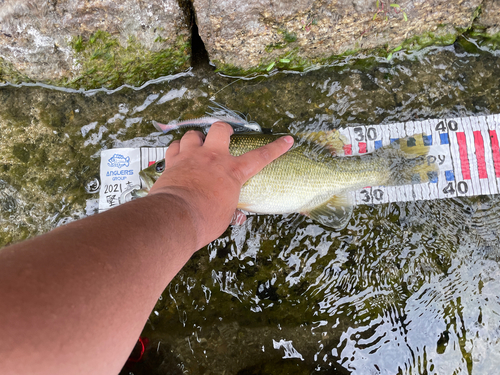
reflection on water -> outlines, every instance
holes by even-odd
[[[333,233],[305,219],[297,227],[289,228],[293,218],[253,217],[242,227],[229,230],[227,234],[200,252],[168,289],[156,308],[160,316],[152,315],[146,330],[147,335],[176,348],[180,356],[210,369],[235,373],[242,367],[255,366],[255,361],[274,361],[280,358],[299,358],[311,372],[331,373],[332,369],[362,374],[373,373],[470,373],[492,373],[499,362],[499,269],[497,261],[488,259],[499,247],[491,246],[474,227],[477,217],[473,210],[477,202],[458,200],[396,204],[356,210],[348,229],[340,233]],[[176,324],[182,333],[180,341],[173,340],[165,334]],[[235,358],[229,364],[226,358]],[[184,353],[182,340],[186,340]]]
[[[490,374],[500,365],[500,197],[489,196],[357,207],[346,229],[335,232],[299,215],[277,216],[251,216],[243,226],[229,228],[221,237],[196,254],[163,293],[142,334],[149,341],[143,361],[127,364],[122,373],[147,374],[374,374],[385,373]],[[156,133],[151,121],[183,120],[204,115],[213,99],[225,106],[251,115],[251,119],[276,132],[298,132],[324,130],[338,127],[422,119],[500,113],[500,61],[494,54],[477,49],[473,43],[464,40],[452,47],[435,48],[389,62],[369,59],[301,74],[279,74],[247,80],[221,77],[206,69],[189,72],[173,79],[153,82],[139,90],[128,88],[113,91],[75,92],[33,87],[0,87],[0,245],[31,236],[95,211],[99,153],[104,148],[166,145],[172,137]]]

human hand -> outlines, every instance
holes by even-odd
[[[186,208],[193,219],[196,230],[198,248],[201,248],[222,234],[232,220],[238,223],[244,222],[244,214],[236,210],[241,188],[246,181],[275,159],[290,149],[293,143],[293,136],[284,136],[269,144],[237,157],[230,155],[229,150],[229,143],[233,130],[228,124],[221,122],[216,122],[211,127],[205,139],[202,133],[195,131],[190,131],[185,134],[180,141],[173,141],[165,154],[165,170],[161,176],[151,188],[149,195],[160,194],[166,194],[173,195],[184,201]]]

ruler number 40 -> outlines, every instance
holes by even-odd
[[[442,131],[444,132],[448,130],[448,129],[452,131],[457,131],[458,129],[458,125],[456,121],[452,120],[451,120],[447,122],[444,120],[442,120],[436,125],[435,130],[438,131]]]
[[[457,183],[457,187],[458,193],[462,194],[466,194],[468,191],[468,186],[466,182],[465,181],[461,181]],[[453,182],[449,182],[447,186],[443,189],[443,193],[448,194],[454,194],[456,190],[455,189],[454,184]]]

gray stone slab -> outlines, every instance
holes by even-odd
[[[176,0],[150,0],[146,2],[135,0],[123,0],[118,2],[107,0],[61,0],[57,1],[35,0],[4,0],[0,4],[0,80],[11,81],[17,79],[59,83],[71,81],[90,70],[89,60],[95,60],[99,65],[118,70],[130,60],[139,59],[145,64],[149,63],[148,59],[152,54],[171,49],[180,50],[190,39],[190,26],[183,11]],[[183,62],[176,70],[187,69],[187,63]],[[105,81],[103,86],[114,86],[120,82],[113,83],[111,79],[108,85]],[[106,65],[113,58],[116,68],[111,64]],[[190,50],[182,51],[189,55]],[[164,75],[172,72],[165,70]],[[92,40],[97,43],[89,45]],[[81,85],[86,86],[83,80]]]
[[[331,56],[381,47],[394,48],[415,37],[415,44],[430,44],[443,38],[451,44],[459,30],[470,27],[476,9],[481,4],[481,0],[404,0],[400,1],[374,0],[340,0],[327,2],[310,0],[285,0],[281,1],[261,0],[242,2],[238,0],[193,0],[200,35],[204,42],[211,60],[219,67],[223,69],[234,67],[242,69],[251,69],[260,65],[280,63],[279,59],[290,60],[291,65],[309,64]]]

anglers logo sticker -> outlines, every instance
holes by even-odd
[[[107,163],[109,167],[114,167],[118,168],[129,167],[130,163],[130,158],[129,156],[125,157],[123,155],[119,154],[115,154],[110,158],[108,159],[108,163]]]

